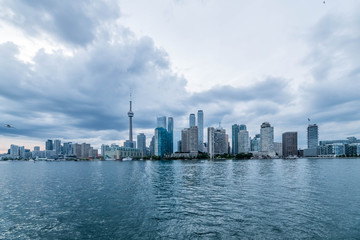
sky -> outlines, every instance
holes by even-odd
[[[344,139],[351,136],[360,137],[360,2],[353,0],[329,0],[324,1],[312,0],[293,1],[283,0],[268,1],[218,0],[104,0],[59,1],[37,0],[0,0],[0,153],[6,152],[11,143],[31,148],[39,145],[43,150],[46,139],[58,139],[80,143],[87,142],[98,148],[103,144],[121,143],[128,138],[128,127],[129,93],[131,88],[134,114],[133,123],[135,136],[142,131],[146,134],[148,144],[154,132],[157,116],[173,117],[177,134],[188,125],[188,116],[201,108],[204,112],[204,127],[224,127],[231,138],[231,124],[246,124],[251,137],[260,132],[260,124],[267,121],[274,127],[275,141],[281,142],[282,132],[298,131],[299,148],[306,148],[306,129],[309,122],[319,124],[319,139]],[[16,128],[5,128],[4,124],[11,124]]]

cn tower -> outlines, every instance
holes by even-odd
[[[134,115],[134,113],[132,111],[132,105],[131,94],[131,90],[130,93],[130,109],[128,113],[129,121],[129,139],[130,147],[132,148],[134,147],[133,144],[132,126],[132,119]]]

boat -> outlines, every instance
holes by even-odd
[[[128,156],[128,157],[122,159],[122,161],[131,161],[132,159],[132,158]]]

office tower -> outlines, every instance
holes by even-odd
[[[146,137],[144,133],[140,133],[137,137],[138,148],[142,154],[142,157],[146,156]]]
[[[212,158],[216,155],[220,154],[224,154],[228,152],[227,146],[228,144],[226,138],[226,133],[225,129],[220,128],[214,129],[213,127],[209,127],[208,130],[208,152],[211,158]]]
[[[169,142],[170,148],[170,152],[173,153],[173,147],[174,149],[173,144],[174,128],[174,121],[172,117],[168,117],[168,131],[170,135],[169,137],[170,143]]]
[[[105,152],[110,150],[110,149],[109,145],[102,144],[101,147],[101,154],[104,158],[105,156]],[[65,148],[65,144],[64,142],[64,146]]]
[[[274,149],[274,131],[273,127],[271,127],[270,123],[266,122],[265,122],[261,125],[260,132],[260,151],[268,154],[271,155],[275,154]]]
[[[207,143],[208,153],[211,159],[212,158],[214,157],[214,135],[215,129],[212,127],[208,127],[207,132],[207,139],[208,137]]]
[[[34,146],[34,151],[40,151],[40,147],[38,146]]]
[[[181,138],[182,151],[180,152],[187,152],[197,154],[198,152],[198,127],[196,126],[191,126],[193,127],[183,129],[182,131]]]
[[[171,149],[170,144],[170,135],[168,131],[165,128],[159,127],[155,129],[155,145],[154,154],[161,157],[165,155],[165,154],[169,154]]]
[[[49,139],[50,140],[47,140],[45,144],[46,146],[45,150],[53,150],[53,141]]]
[[[23,159],[25,158],[25,147],[24,146],[20,146],[19,149],[19,157]]]
[[[240,129],[238,138],[239,144],[239,145],[238,149],[239,153],[248,153],[250,150],[249,133],[247,130],[241,130]]]
[[[135,148],[135,146],[133,144],[133,140],[132,123],[132,118],[134,117],[134,113],[132,111],[132,106],[131,91],[130,94],[130,102],[129,100],[130,105],[130,109],[128,113],[129,121],[129,139],[128,143],[130,148]]]
[[[307,134],[308,148],[317,148],[318,144],[318,126],[315,124],[309,124],[307,130]]]
[[[240,126],[238,124],[234,124],[233,126],[232,124],[232,154],[235,155],[239,153],[238,148],[238,135],[240,130]]]
[[[55,150],[56,155],[59,155],[61,152],[61,141],[59,140],[54,140],[53,149],[54,150]]]
[[[190,114],[189,119],[189,127],[196,126],[195,121],[195,114]]]
[[[198,150],[202,152],[204,151],[203,146],[203,137],[204,119],[204,115],[203,110],[198,110],[197,117],[198,134]]]
[[[240,126],[239,124],[239,130],[247,130],[247,128],[245,124],[241,124]]]
[[[65,142],[63,145],[63,153],[65,156],[69,156],[74,154],[73,151],[73,146],[72,142]]]
[[[159,116],[161,117],[157,117],[157,126],[155,127],[160,127],[166,129],[166,116]]]
[[[135,150],[136,146],[136,141],[134,141],[130,142],[130,140],[126,140],[123,145],[125,148],[134,148]]]
[[[149,146],[150,150],[150,155],[153,156],[155,155],[155,137],[154,135],[151,139],[150,144],[150,148]]]
[[[252,139],[251,140],[251,151],[260,151],[260,134],[256,134],[254,138]]]
[[[83,158],[87,158],[89,157],[90,145],[91,144],[82,143],[81,146],[81,156],[79,157]]]
[[[286,132],[282,134],[282,156],[284,157],[293,156],[297,156],[298,154],[298,145],[297,136],[298,138],[297,132]]]
[[[74,144],[73,145],[73,155],[74,155],[79,158],[81,157],[81,151],[82,153],[81,144],[76,143]]]

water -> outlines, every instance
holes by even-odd
[[[325,239],[360,239],[360,159],[296,159],[298,160],[194,161],[71,162],[0,162],[0,239],[265,239],[301,239],[306,238]]]

